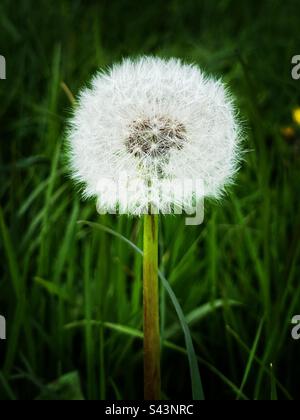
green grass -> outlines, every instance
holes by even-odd
[[[8,340],[0,343],[0,399],[33,399],[38,398],[133,399],[142,398],[143,381],[141,268],[142,224],[140,220],[114,216],[97,216],[94,203],[83,202],[68,177],[64,161],[64,130],[73,105],[61,86],[63,81],[75,96],[97,68],[107,66],[125,56],[152,54],[167,57],[176,56],[198,64],[212,74],[223,77],[235,94],[247,134],[244,160],[235,185],[221,203],[206,201],[205,224],[197,227],[185,226],[183,217],[162,217],[160,230],[162,358],[162,385],[165,398],[186,399],[199,396],[200,384],[196,366],[198,361],[205,397],[209,400],[298,399],[300,371],[298,364],[299,343],[292,341],[290,334],[292,316],[300,312],[300,240],[299,184],[300,170],[300,129],[291,140],[282,136],[281,128],[292,124],[291,111],[300,103],[299,82],[291,80],[291,56],[299,54],[300,36],[296,1],[288,0],[283,4],[278,0],[249,1],[225,0],[114,1],[84,2],[79,0],[51,3],[44,1],[20,0],[17,8],[11,1],[3,0],[0,6],[0,28],[1,50],[7,61],[7,81],[0,81],[0,121],[1,143],[0,166],[0,255],[1,259],[0,314],[6,316]]]

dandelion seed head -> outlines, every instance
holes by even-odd
[[[154,197],[166,182],[171,183],[182,179],[202,180],[204,184],[204,191],[193,197],[196,201],[208,197],[220,197],[224,191],[226,186],[231,183],[237,170],[239,161],[241,130],[231,96],[221,81],[207,76],[195,65],[186,64],[176,59],[165,60],[153,57],[144,57],[134,60],[128,59],[104,72],[98,72],[93,79],[90,87],[83,89],[79,97],[78,105],[70,122],[68,136],[68,146],[73,179],[83,185],[85,197],[96,197],[103,211],[114,205],[114,199],[109,191],[104,192],[101,183],[103,179],[117,180],[124,172],[129,178],[142,180],[145,187],[133,189],[127,199],[128,213],[140,215],[149,207],[149,184]],[[154,204],[159,211],[163,211],[171,205],[189,206],[188,201],[191,197],[182,198],[174,187],[174,193],[157,197]],[[118,205],[125,205],[118,196]]]

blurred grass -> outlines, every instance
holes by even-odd
[[[0,81],[0,117],[1,143],[0,166],[0,252],[1,258],[0,313],[7,317],[8,341],[0,343],[0,399],[32,399],[56,390],[59,383],[76,378],[64,395],[82,395],[78,385],[78,371],[84,398],[142,398],[142,368],[141,257],[118,238],[98,229],[91,229],[76,222],[83,219],[99,223],[127,238],[137,246],[141,246],[141,221],[122,217],[97,216],[94,203],[82,203],[68,178],[62,154],[64,126],[71,110],[70,99],[60,85],[63,81],[75,95],[94,71],[128,55],[149,54],[180,57],[198,64],[210,73],[223,77],[235,94],[242,116],[247,122],[247,154],[236,184],[222,203],[206,202],[205,224],[198,227],[185,227],[183,218],[163,218],[161,225],[161,270],[175,292],[189,324],[200,367],[206,399],[297,399],[299,385],[298,344],[290,339],[290,319],[300,310],[299,265],[300,240],[299,184],[300,168],[300,129],[290,140],[282,136],[281,127],[292,125],[291,110],[300,103],[299,82],[291,80],[291,57],[299,52],[300,36],[296,0],[278,1],[197,0],[143,1],[61,1],[54,4],[44,1],[20,0],[17,7],[9,0],[2,0],[0,7],[0,53],[7,59],[7,81]],[[163,390],[166,398],[191,398],[192,394],[183,334],[171,302],[162,288],[161,299],[163,346]]]

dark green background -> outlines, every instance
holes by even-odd
[[[299,2],[291,0],[238,1],[234,0],[165,0],[63,1],[2,0],[0,6],[0,53],[7,59],[7,81],[0,80],[0,123],[1,143],[0,166],[0,253],[1,259],[0,314],[7,316],[8,340],[0,342],[0,399],[142,398],[142,340],[137,336],[142,329],[141,294],[141,258],[123,242],[99,229],[78,224],[77,220],[89,220],[109,227],[141,246],[141,221],[124,217],[97,217],[94,203],[83,203],[67,177],[63,156],[64,128],[72,107],[60,85],[63,80],[75,95],[95,71],[128,56],[153,54],[165,57],[175,56],[198,64],[209,73],[223,77],[235,94],[248,137],[244,145],[247,151],[236,184],[221,203],[206,202],[205,224],[198,227],[186,227],[182,217],[162,219],[160,251],[162,267],[189,321],[207,399],[298,399],[300,378],[299,357],[300,343],[291,339],[291,317],[300,312],[299,266],[299,193],[300,133],[292,118],[292,111],[300,102],[299,94],[300,82],[291,79],[291,57],[300,53]],[[164,398],[191,399],[190,377],[183,336],[172,304],[162,289],[161,298],[162,332],[164,337],[181,348],[175,351],[163,345],[162,364]],[[287,126],[293,127],[295,134],[287,139],[280,131]]]

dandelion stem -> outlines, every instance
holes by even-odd
[[[145,400],[160,400],[160,342],[159,319],[159,301],[158,278],[158,215],[145,215],[144,222],[144,272],[143,289],[144,311],[144,394]]]

